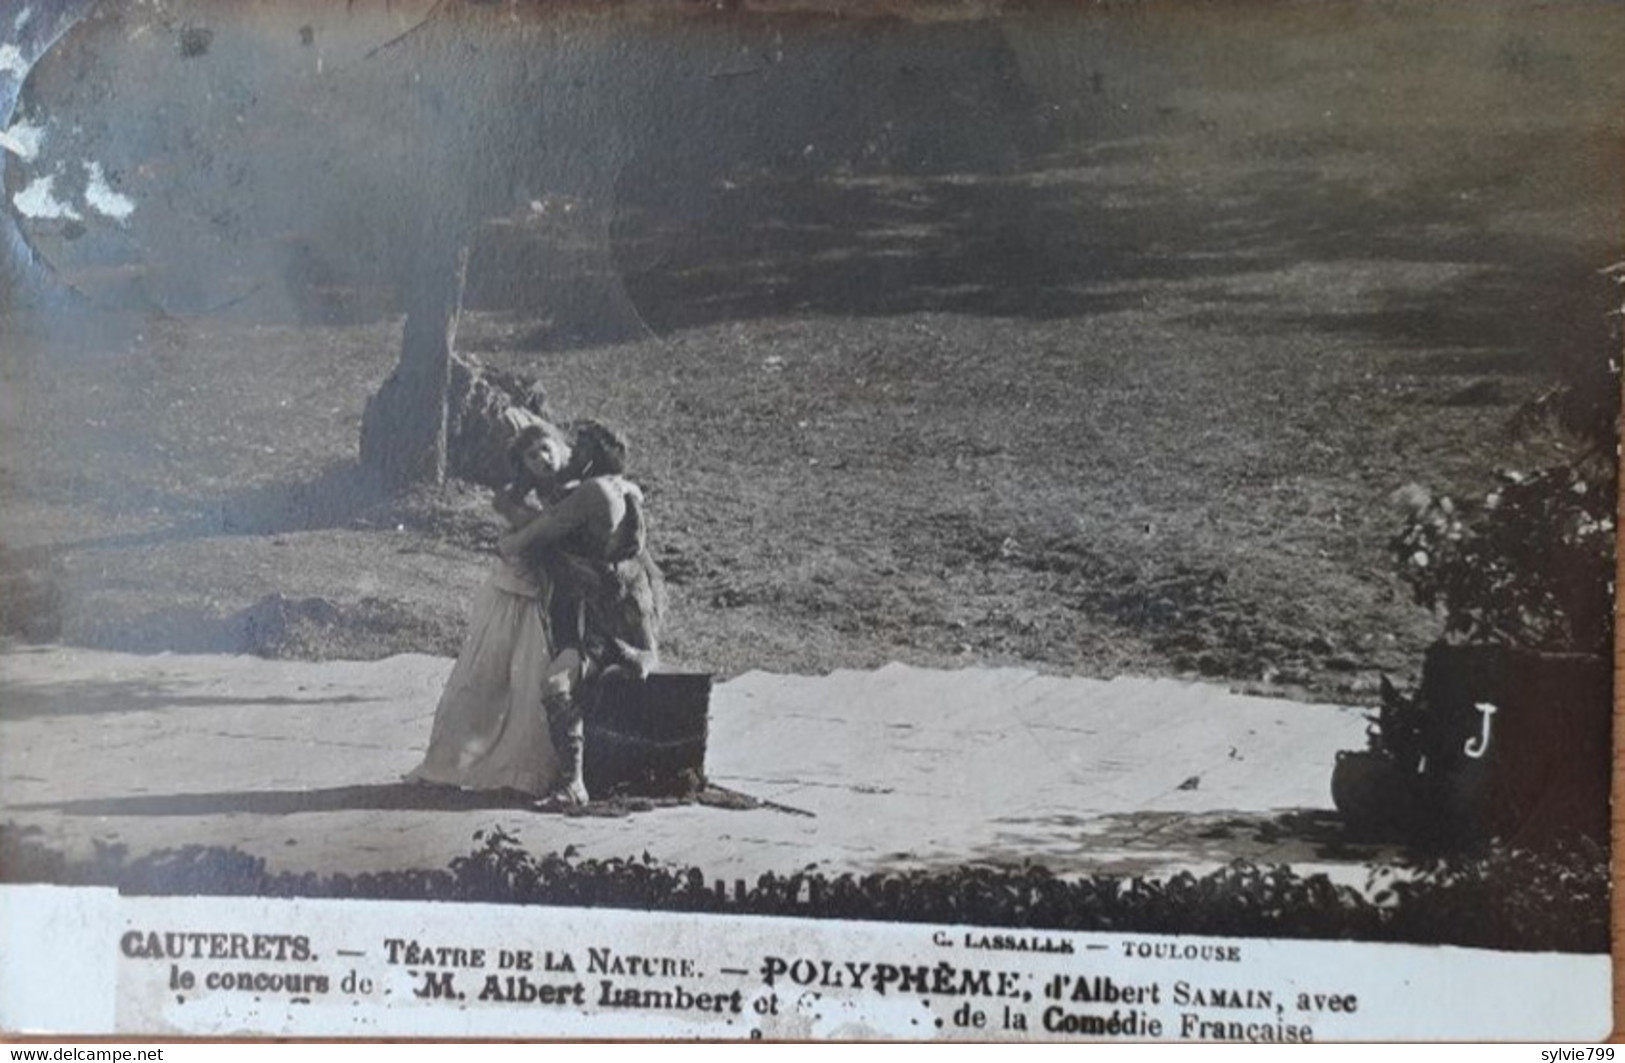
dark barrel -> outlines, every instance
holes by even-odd
[[[1582,654],[1544,652],[1496,645],[1438,643],[1428,651],[1424,664],[1421,696],[1437,721],[1426,774],[1433,779],[1440,812],[1460,831],[1532,847],[1579,835],[1606,846],[1609,839],[1609,796],[1612,764],[1613,662],[1608,658]],[[1486,728],[1482,706],[1495,706]]]
[[[673,673],[652,675],[647,680],[612,679],[601,684],[585,717],[584,782],[595,799],[613,796],[680,797],[693,794],[705,786],[705,759],[708,735],[708,710],[713,678],[710,674]]]

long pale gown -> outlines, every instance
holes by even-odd
[[[558,780],[559,768],[541,699],[553,653],[548,621],[549,587],[515,563],[500,559],[475,601],[465,641],[438,703],[427,751],[421,764],[406,775],[409,781],[449,785],[472,790],[512,790],[539,795],[548,793]]]

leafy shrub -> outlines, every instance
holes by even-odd
[[[1447,637],[1564,652],[1609,653],[1612,648],[1619,387],[1620,311],[1614,313],[1610,349],[1604,357],[1588,351],[1560,366],[1561,383],[1521,409],[1511,428],[1525,434],[1549,427],[1561,435],[1571,458],[1531,472],[1502,471],[1496,487],[1479,500],[1465,501],[1434,495],[1416,484],[1402,490],[1399,497],[1410,509],[1404,525],[1390,542],[1392,552],[1418,603],[1444,613]],[[1625,262],[1603,272],[1625,284]]]
[[[232,849],[189,847],[129,860],[123,846],[100,846],[90,860],[69,861],[13,826],[0,827],[0,863],[5,881],[114,886],[128,893],[166,895],[252,895],[530,904],[1061,930],[1413,942],[1515,950],[1608,951],[1609,879],[1606,855],[1596,846],[1574,845],[1539,854],[1509,849],[1375,869],[1366,892],[1336,884],[1323,874],[1304,876],[1285,866],[1260,866],[1239,861],[1200,876],[1186,871],[1165,879],[1100,875],[1060,877],[1039,866],[830,875],[807,872],[761,875],[754,884],[708,884],[702,869],[663,865],[646,854],[634,859],[580,859],[572,849],[534,856],[500,828],[477,833],[475,848],[442,870],[408,870],[361,874],[269,873],[260,859]]]
[[[1544,950],[1577,952],[1605,952],[1609,933],[1610,876],[1606,851],[1598,844],[1580,840],[1544,848],[1540,851],[1498,848],[1485,857],[1439,856],[1407,869],[1379,868],[1372,873],[1372,902],[1391,908],[1388,928],[1405,941],[1438,921],[1460,921],[1467,912],[1477,922],[1471,942],[1482,947],[1526,950],[1529,928],[1539,926]]]
[[[1528,473],[1502,472],[1498,487],[1479,502],[1458,504],[1448,497],[1417,497],[1405,526],[1392,540],[1391,548],[1418,603],[1443,612],[1447,636],[1544,650],[1603,653],[1610,648],[1615,527],[1615,486],[1612,471],[1599,456],[1587,455],[1574,462]]]

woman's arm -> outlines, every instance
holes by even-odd
[[[507,524],[510,530],[520,528],[543,511],[525,503],[523,495],[518,495],[511,488],[497,491],[493,499],[493,508]]]
[[[499,552],[506,557],[516,557],[531,547],[537,545],[548,546],[556,543],[590,522],[607,518],[610,500],[602,486],[589,479],[573,490],[556,504],[550,506],[504,536],[498,542]]]

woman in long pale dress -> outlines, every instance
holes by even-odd
[[[422,762],[405,776],[410,781],[454,786],[472,790],[510,790],[532,795],[546,795],[557,785],[560,769],[542,703],[555,653],[548,618],[552,587],[544,571],[515,559],[501,558],[475,602],[464,644],[437,705],[429,746]],[[522,526],[540,512],[522,503],[529,485],[546,491],[570,461],[570,443],[562,432],[550,424],[524,429],[511,450],[523,485],[515,492],[498,495],[496,506],[512,526]]]

